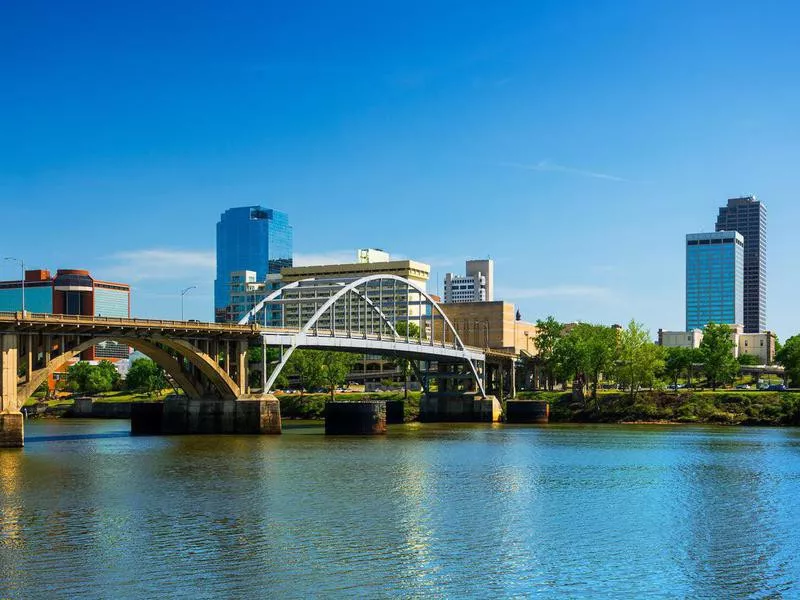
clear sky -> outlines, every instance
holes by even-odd
[[[713,230],[718,207],[730,196],[755,193],[768,208],[768,325],[783,338],[800,331],[799,289],[800,159],[800,4],[793,2],[635,1],[373,2],[46,2],[11,0],[0,4],[0,255],[22,256],[31,268],[90,268],[96,277],[131,282],[135,315],[170,318],[180,315],[180,288],[197,285],[186,297],[186,318],[211,319],[215,223],[227,207],[260,204],[290,213],[298,261],[352,256],[357,247],[376,247],[430,263],[440,282],[446,271],[462,272],[465,258],[494,257],[497,296],[518,304],[524,317],[624,323],[634,317],[654,331],[684,327],[684,234]],[[16,276],[12,263],[1,263],[0,279]]]

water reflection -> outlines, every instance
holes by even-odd
[[[738,435],[714,433],[693,440],[694,452],[688,461],[676,470],[681,479],[682,503],[686,515],[688,539],[683,546],[683,555],[679,557],[694,596],[707,597],[718,595],[724,590],[738,597],[778,594],[791,588],[792,579],[786,568],[790,566],[784,552],[787,535],[791,535],[776,518],[778,511],[777,476],[770,468],[768,457],[773,450],[772,441],[781,432],[765,430],[759,433],[743,432]]]
[[[788,430],[676,427],[510,427],[413,425],[393,428],[388,436],[369,438],[325,438],[319,425],[287,426],[283,436],[186,436],[143,438],[126,436],[124,422],[32,422],[28,433],[39,440],[22,451],[0,452],[0,597],[74,597],[79,595],[221,597],[393,596],[408,597],[566,596],[571,597],[732,597],[789,595],[798,580],[798,537],[793,535],[800,503],[800,433]]]

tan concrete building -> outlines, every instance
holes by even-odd
[[[762,364],[772,364],[775,359],[775,347],[776,333],[769,331],[758,333],[743,333],[743,325],[731,325],[731,337],[734,344],[733,353],[735,357],[744,354],[756,356]],[[686,332],[674,331],[664,331],[659,328],[658,337],[658,343],[665,347],[675,347],[698,348],[703,340],[703,331],[699,329]]]
[[[516,310],[513,304],[502,301],[492,302],[473,302],[442,304],[441,307],[466,345],[508,351],[518,355],[523,351],[532,356],[536,354],[536,327],[533,323],[516,320]]]

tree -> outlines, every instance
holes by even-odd
[[[121,382],[121,377],[114,364],[106,360],[101,360],[97,366],[97,367],[104,376],[111,384],[111,389],[118,389]]]
[[[800,335],[796,335],[788,338],[776,353],[776,361],[784,367],[786,379],[790,382],[791,387],[800,387]]]
[[[311,350],[296,350],[292,355],[287,366],[288,372],[297,377],[302,398],[304,393],[320,385],[322,381],[321,376],[322,365],[320,352]]]
[[[141,358],[134,361],[131,365],[126,376],[125,384],[128,389],[141,393],[146,393],[149,397],[159,393],[168,386],[166,375],[162,368],[153,361],[146,358]]]
[[[558,340],[549,359],[551,364],[550,369],[553,377],[565,382],[569,380],[573,381],[573,397],[578,400],[584,401],[585,378],[584,371],[585,360],[578,336],[569,334]]]
[[[359,358],[352,354],[339,352],[323,351],[320,358],[321,367],[320,376],[322,381],[329,390],[331,401],[334,401],[334,394],[336,386],[344,383],[348,375]]]
[[[71,391],[81,393],[94,394],[112,390],[119,383],[120,377],[114,365],[108,361],[102,361],[96,366],[84,361],[80,361],[68,368],[67,375],[67,385]]]
[[[548,390],[552,390],[554,381],[556,366],[554,356],[557,344],[563,335],[564,325],[556,320],[553,316],[549,316],[544,320],[536,320],[536,341],[537,357],[541,363],[546,376],[546,386]]]
[[[81,393],[85,392],[87,388],[87,383],[93,366],[88,362],[84,361],[79,361],[68,368],[66,377],[68,389],[71,391]]]
[[[617,372],[619,381],[628,389],[632,402],[643,385],[652,385],[656,378],[656,374],[662,371],[664,367],[663,348],[653,343],[650,338],[649,332],[640,324],[632,320],[626,329],[622,330],[619,337],[619,357],[617,363]]]
[[[421,341],[422,339],[420,328],[418,324],[410,321],[400,321],[395,324],[395,329],[400,336],[402,337],[406,336],[407,331],[410,339]]]
[[[744,353],[740,353],[738,357],[737,356],[737,361],[740,366],[752,366],[761,364],[761,360],[757,356],[750,354]]]
[[[664,354],[664,369],[665,373],[673,383],[673,387],[677,388],[679,377],[687,371],[689,383],[691,380],[691,371],[693,362],[696,354],[692,348],[684,347],[670,347],[665,349]]]
[[[717,390],[718,384],[732,382],[739,370],[739,366],[733,354],[734,346],[730,325],[710,323],[704,329],[704,336],[700,346],[700,352],[702,356],[703,368],[707,378],[713,390]]]
[[[610,326],[601,325],[579,324],[567,335],[576,335],[578,339],[578,348],[581,362],[583,369],[588,376],[588,381],[592,388],[592,399],[596,401],[597,397],[597,387],[601,375],[606,375],[613,369],[618,351],[618,332]]]

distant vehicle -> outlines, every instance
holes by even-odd
[[[187,322],[192,323],[200,323],[200,320],[196,319],[188,319]]]
[[[684,384],[672,384],[668,386],[669,391],[670,390],[674,390],[674,391],[678,390],[683,389],[687,386]]]
[[[741,384],[736,386],[736,389],[744,390],[748,390],[751,389],[749,384]]]
[[[775,384],[777,385],[772,385],[768,386],[767,391],[786,391],[787,387],[783,384]]]

